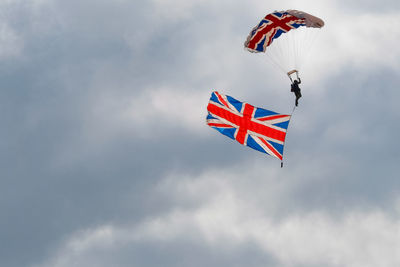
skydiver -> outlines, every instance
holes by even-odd
[[[298,102],[299,98],[301,98],[302,97],[301,90],[298,85],[299,84],[301,83],[301,80],[298,76],[298,81],[296,78],[291,85],[291,92],[294,92],[295,96],[296,96],[295,105],[298,106]]]

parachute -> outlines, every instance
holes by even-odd
[[[301,95],[300,89],[298,85],[301,81],[298,75],[298,71],[302,64],[315,39],[315,29],[323,28],[324,22],[322,19],[301,11],[293,10],[277,11],[265,16],[251,31],[244,45],[247,50],[254,53],[265,53],[277,67],[278,67],[289,77],[292,82],[291,91],[295,93],[296,99],[295,105],[291,114],[282,114],[269,110],[256,107],[244,102],[239,101],[230,96],[221,94],[216,91],[212,93],[207,109],[208,113],[206,121],[209,126],[215,129],[224,135],[244,145],[277,158],[281,160],[281,168],[283,165],[283,152],[287,130],[292,116]],[[298,79],[293,81],[292,77],[295,73]]]
[[[317,29],[324,27],[324,21],[317,17],[302,11],[294,10],[289,10],[285,11],[276,11],[265,16],[251,31],[244,44],[245,48],[249,51],[255,53],[264,52],[272,62],[276,66],[287,75],[292,80],[291,75],[295,73],[298,75],[298,71],[306,60],[309,52],[318,34]]]

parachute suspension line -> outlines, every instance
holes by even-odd
[[[308,61],[309,56],[310,57],[312,48],[314,45],[314,44],[319,37],[319,30],[321,29],[309,29],[303,36],[303,43],[302,48],[304,52],[303,53],[303,57],[300,64],[299,68],[304,66]]]
[[[307,62],[307,59],[310,55],[311,49],[316,40],[319,35],[318,29],[311,28],[307,27],[300,27],[300,28],[291,30],[283,35],[277,40],[274,41],[269,48],[270,55],[272,55],[277,58],[279,63],[286,71],[292,69],[301,69],[303,65]]]
[[[296,107],[294,104],[292,111],[290,115],[291,118],[289,119],[291,120],[293,115],[296,108]],[[286,133],[284,143],[286,140],[286,139],[288,132],[290,124],[290,122],[286,130]],[[282,153],[282,157],[281,164],[281,168],[283,168],[283,159],[284,161],[283,156],[283,150]]]
[[[311,29],[307,27],[300,27],[297,29],[293,29],[280,36],[279,39],[273,40],[270,46],[267,47],[265,53],[272,62],[276,66],[281,70],[285,72],[289,70],[295,69],[299,70],[306,61],[306,57],[310,54],[312,46],[317,36],[318,29]]]
[[[266,53],[265,53],[268,57],[281,71],[285,72],[284,64],[282,64],[282,59],[284,52],[282,51],[284,51],[280,45],[275,42],[273,42],[269,48],[268,46]]]
[[[291,68],[295,68],[296,70],[297,66],[296,65],[298,60],[296,52],[296,38],[294,38],[295,34],[295,30],[293,30],[289,32],[288,36],[287,41],[290,47],[288,49],[288,54],[289,52],[288,58],[289,62],[288,63],[288,67]]]
[[[293,63],[295,60],[295,52],[294,54],[295,49],[294,40],[291,36],[293,30],[281,35],[278,40],[274,40],[271,45],[267,47],[265,54],[267,54],[278,67],[286,73],[288,70],[294,68]]]
[[[270,50],[266,52],[269,53],[270,56],[274,57],[275,60],[285,72],[286,68],[287,70],[288,59],[287,55],[288,51],[288,47],[287,38],[282,38],[287,36],[283,35],[278,39],[280,40],[276,40],[269,46]]]
[[[303,28],[297,30],[301,34],[297,34],[297,32],[296,32],[298,41],[298,45],[297,47],[299,55],[301,50],[301,58],[298,63],[297,66],[299,68],[300,68],[302,64],[301,64],[304,60],[304,52],[305,54],[304,47],[306,41],[307,43],[307,37],[304,37],[308,35],[308,31]]]
[[[296,105],[294,105],[292,110],[291,115],[292,116],[296,108]]]
[[[298,63],[300,59],[299,56],[299,50],[298,37],[297,30],[293,30],[293,34],[292,32],[291,36],[293,40],[292,43],[294,59],[293,66],[296,69],[298,69]]]
[[[303,31],[304,31],[303,27],[298,28],[300,29],[293,30],[290,32],[288,33],[291,33],[290,36],[292,40],[293,50],[293,68],[295,69],[299,69],[300,67],[300,63],[302,62],[303,58],[302,59],[303,53],[302,45],[304,44],[303,35]]]
[[[292,64],[293,66],[293,61],[295,60],[295,56],[293,59],[294,44],[293,41],[291,37],[293,36],[289,35],[288,34],[288,38],[286,38],[286,47],[285,51],[286,63],[286,70],[288,70],[288,67],[289,69]]]
[[[267,51],[266,54],[265,52],[266,57],[262,57],[256,56],[257,60],[258,60],[263,63],[265,63],[266,60],[272,63],[272,64],[275,68],[279,70],[283,73],[286,74],[286,70],[278,63],[279,61],[275,58]]]
[[[266,53],[267,57],[275,66],[276,67],[282,71],[284,73],[286,73],[286,70],[280,65],[282,64],[279,64],[277,60],[272,56],[271,55],[270,53],[266,52],[265,55]]]
[[[296,48],[296,55],[297,59],[296,64],[296,69],[300,69],[301,62],[303,61],[303,50],[302,46],[303,42],[302,37],[303,37],[301,32],[305,30],[303,28],[299,30],[301,31],[297,31],[293,34],[295,34]]]

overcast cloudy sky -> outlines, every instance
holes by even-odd
[[[223,266],[270,267],[318,267],[349,266],[353,267],[400,266],[400,104],[400,48],[400,3],[396,0],[369,1],[322,0],[220,1],[204,0],[0,0],[0,213],[0,266],[15,267],[126,267],[218,267]],[[206,107],[211,91],[216,90],[252,104],[284,113],[290,112],[295,98],[289,91],[289,81],[276,68],[243,49],[243,43],[252,27],[269,11],[299,9],[323,18],[326,23],[302,72],[302,98],[291,122],[285,148],[285,167],[281,169],[278,160],[237,144],[205,125]]]

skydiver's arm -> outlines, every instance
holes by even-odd
[[[301,82],[300,76],[298,79],[299,83],[298,81],[299,85]]]

